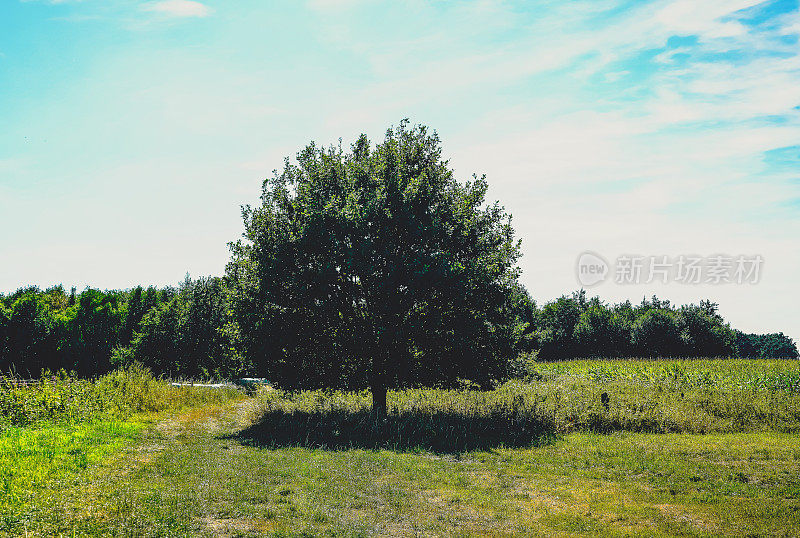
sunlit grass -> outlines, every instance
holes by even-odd
[[[119,481],[112,472],[90,487],[91,495],[73,490],[61,509],[40,522],[40,534],[70,533],[91,535],[232,536],[523,536],[644,534],[649,536],[760,535],[796,536],[800,530],[800,436],[773,432],[699,435],[618,432],[611,435],[579,432],[563,435],[548,444],[527,448],[496,448],[441,455],[422,450],[354,449],[333,450],[299,447],[265,448],[243,445],[228,435],[237,428],[219,407],[222,417],[213,427],[177,431],[152,439],[158,451]],[[202,412],[195,415],[203,423],[208,417]]]
[[[83,479],[106,458],[137,440],[145,424],[165,414],[202,405],[217,404],[245,398],[242,393],[234,389],[214,389],[198,387],[174,387],[165,381],[154,378],[149,372],[139,367],[131,367],[94,380],[77,379],[63,374],[45,377],[35,384],[22,386],[7,378],[0,383],[0,528],[17,526],[36,519],[29,511],[47,492],[64,490],[75,480]]]
[[[730,390],[776,390],[800,393],[800,360],[702,359],[672,360],[618,360],[585,360],[550,362],[527,362],[519,369],[522,376],[533,381],[548,380],[569,377],[589,380],[595,382],[626,381],[673,388],[708,388]]]
[[[43,489],[57,487],[97,464],[105,457],[135,440],[144,425],[139,421],[96,421],[92,423],[21,428],[13,426],[0,433],[0,513],[6,522],[16,518],[24,509]]]

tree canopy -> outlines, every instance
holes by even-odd
[[[274,381],[286,387],[371,387],[376,413],[384,412],[387,387],[423,384],[450,385],[462,378],[485,384],[502,375],[526,328],[512,300],[517,283],[520,242],[515,240],[510,217],[498,203],[485,204],[487,181],[479,177],[460,183],[442,158],[439,137],[425,127],[403,123],[387,132],[384,141],[373,147],[364,134],[346,152],[340,146],[324,148],[311,144],[298,154],[296,165],[287,161],[283,170],[264,182],[261,207],[243,209],[245,237],[232,245],[233,257],[227,272],[236,289],[234,304],[245,352]]]

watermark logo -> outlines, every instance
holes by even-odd
[[[674,283],[694,285],[701,284],[721,285],[726,284],[756,284],[760,280],[764,259],[759,255],[744,255],[732,256],[721,254],[708,256],[682,255],[675,257],[663,255],[652,256],[623,255],[616,258],[613,268],[598,254],[586,251],[578,256],[576,268],[578,282],[585,287],[590,287],[604,281],[612,274],[615,283],[623,285],[631,284]]]
[[[585,287],[590,287],[598,284],[604,281],[607,277],[609,273],[609,265],[603,257],[598,254],[588,251],[581,254],[578,258],[576,268],[577,279],[580,284]]]

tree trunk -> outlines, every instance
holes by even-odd
[[[382,424],[386,422],[387,408],[387,388],[385,384],[386,383],[378,382],[373,383],[371,388],[372,396],[372,410],[373,416],[377,424]]]

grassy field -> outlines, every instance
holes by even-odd
[[[526,376],[531,383],[511,382],[489,392],[425,390],[395,391],[389,397],[389,420],[382,434],[375,434],[365,413],[370,397],[362,393],[262,391],[255,397],[196,403],[148,422],[124,422],[106,431],[104,424],[63,426],[56,438],[74,438],[76,444],[91,445],[87,439],[104,439],[92,455],[67,457],[58,465],[67,472],[32,493],[22,507],[4,517],[1,530],[8,535],[244,536],[501,535],[747,535],[800,536],[800,436],[796,362],[695,361],[662,363],[615,361],[531,365]],[[31,427],[6,431],[9,437],[31,434]],[[55,448],[68,455],[75,447]]]
[[[147,426],[167,414],[212,402],[222,402],[244,397],[238,391],[180,387],[174,387],[163,381],[155,379],[145,370],[136,366],[101,377],[96,381],[75,379],[63,373],[44,377],[34,385],[20,385],[12,379],[0,379],[0,528],[25,533],[30,526],[36,528],[42,510],[49,510],[48,505],[42,505],[42,496],[48,493],[67,491],[76,480],[84,478],[109,457],[139,442]]]
[[[25,509],[44,489],[62,489],[69,484],[69,480],[102,462],[104,458],[137,440],[144,424],[134,421],[95,421],[83,424],[44,426],[24,428],[14,427],[7,429],[0,434],[0,513],[2,517],[0,528],[19,523],[26,525],[31,516],[24,513]]]

